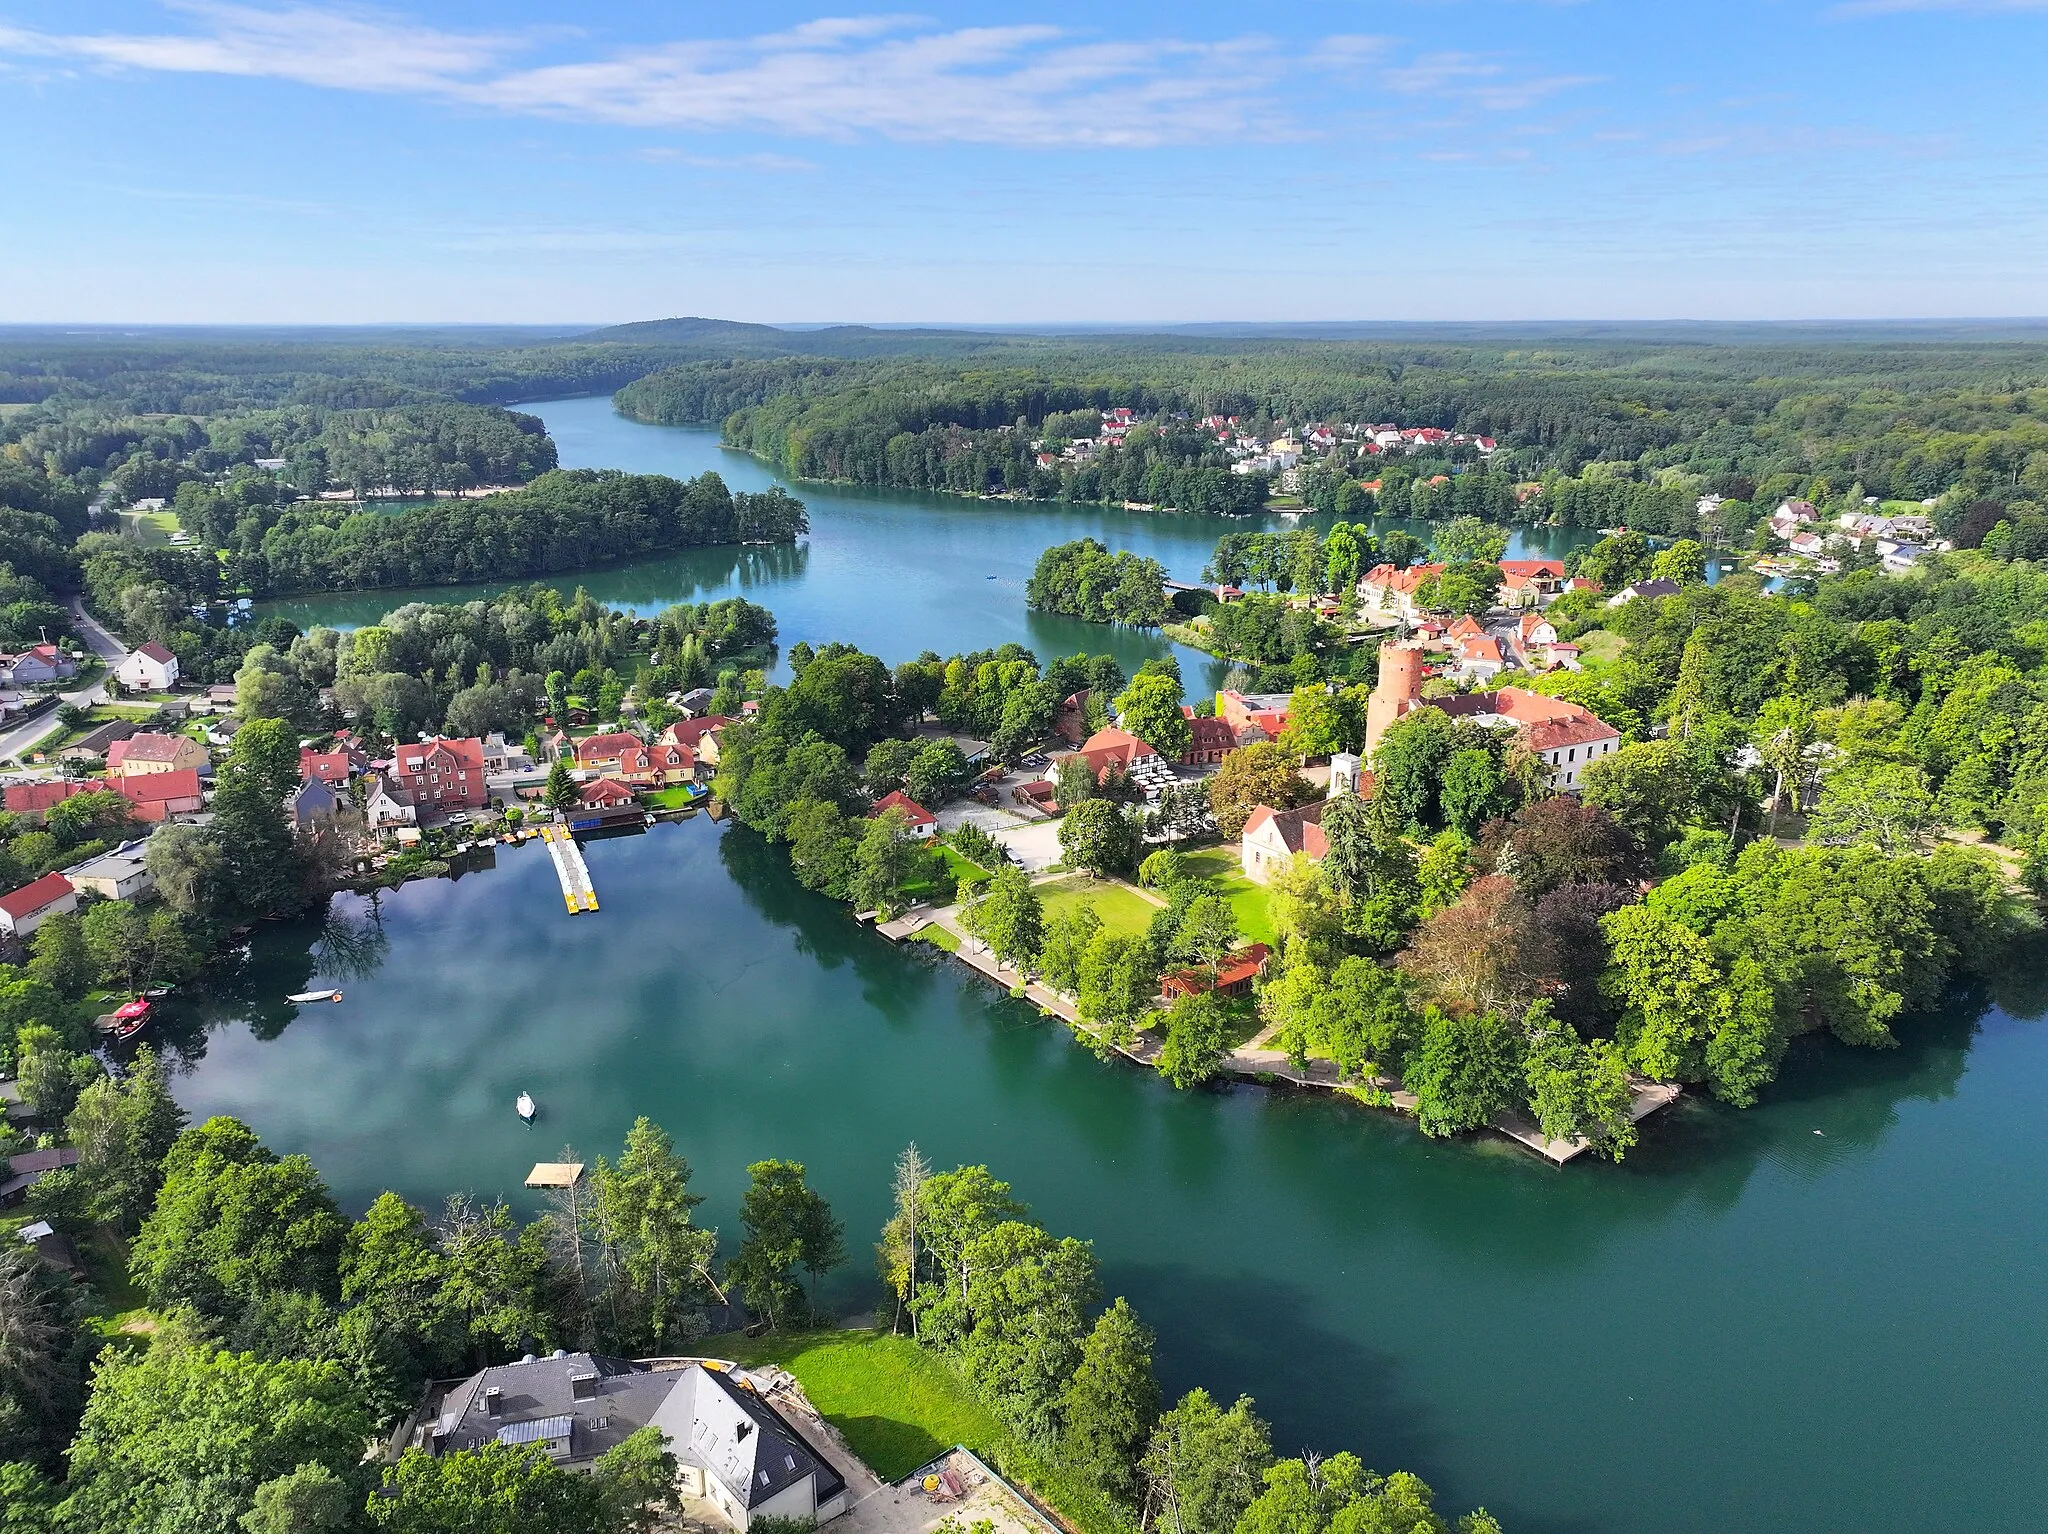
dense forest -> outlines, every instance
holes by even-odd
[[[1781,479],[1915,502],[1950,494],[2038,504],[2048,485],[2048,354],[2037,344],[1853,342],[1716,346],[1599,341],[1531,346],[1144,342],[1120,338],[1090,345],[1068,342],[976,365],[919,357],[692,362],[653,374],[619,391],[619,407],[640,419],[669,423],[723,421],[728,438],[794,475],[931,489],[1083,500],[1137,500],[1185,509],[1254,509],[1204,501],[1203,490],[1164,478],[1167,470],[1203,467],[1213,440],[1186,430],[1186,421],[1223,414],[1254,430],[1324,421],[1383,422],[1489,436],[1503,444],[1488,487],[1454,488],[1460,509],[1514,515],[1513,484],[1561,476],[1575,485],[1541,514],[1588,527],[1622,520],[1670,531],[1701,488],[1747,502]],[[1088,413],[1128,406],[1145,425],[1103,461],[1041,465],[1039,450],[1081,434]],[[1465,467],[1453,456],[1407,464],[1399,486]],[[1378,463],[1344,463],[1376,480]]]

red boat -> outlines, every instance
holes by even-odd
[[[125,1042],[138,1036],[147,1028],[153,1017],[153,1003],[145,998],[138,998],[123,1005],[112,1014],[114,1021],[112,1035],[116,1041]]]

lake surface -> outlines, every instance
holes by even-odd
[[[894,665],[929,648],[945,654],[1019,642],[1044,660],[1081,651],[1114,653],[1128,672],[1152,656],[1176,653],[1192,695],[1221,685],[1229,664],[1146,631],[1092,624],[1026,611],[1023,589],[1044,547],[1084,536],[1155,558],[1177,579],[1197,580],[1218,538],[1226,531],[1327,524],[1332,518],[1244,518],[995,501],[784,480],[757,458],[722,447],[716,430],[650,426],[619,417],[606,397],[521,405],[547,422],[565,468],[612,468],[685,477],[716,470],[734,490],[759,490],[783,483],[810,508],[811,533],[793,548],[703,548],[549,580],[566,592],[581,586],[600,600],[647,616],[677,602],[743,595],[776,611],[781,643],[851,641]],[[409,600],[458,601],[504,589],[503,584],[304,596],[263,605],[302,626],[360,627]],[[1593,539],[1582,530],[1516,529],[1509,548],[1513,558],[1559,554]],[[1427,524],[1383,519],[1374,525],[1427,535]]]
[[[2018,967],[2000,1006],[1978,998],[1903,1026],[1904,1046],[1882,1055],[1804,1041],[1765,1106],[1744,1114],[1689,1100],[1654,1121],[1627,1163],[1552,1169],[1502,1142],[1426,1142],[1405,1122],[1322,1099],[1249,1088],[1179,1095],[1137,1069],[1099,1064],[1057,1027],[936,955],[893,947],[793,881],[780,852],[701,817],[586,845],[603,911],[570,918],[540,846],[500,850],[488,867],[368,900],[337,899],[331,923],[265,926],[241,975],[167,1027],[189,1111],[243,1116],[278,1150],[310,1153],[351,1212],[388,1186],[429,1207],[457,1188],[531,1207],[519,1183],[535,1159],[613,1153],[636,1114],[674,1134],[731,1254],[746,1163],[768,1155],[802,1159],[845,1222],[855,1261],[829,1281],[828,1298],[851,1313],[879,1299],[863,1255],[885,1215],[890,1160],[913,1137],[938,1165],[987,1161],[1051,1228],[1094,1240],[1111,1294],[1127,1294],[1157,1331],[1166,1388],[1254,1394],[1283,1451],[1353,1449],[1378,1468],[1415,1468],[1459,1511],[1483,1500],[1517,1534],[1728,1534],[1734,1530],[1974,1531],[2048,1528],[2043,1108],[2048,1092],[2042,965]],[[890,656],[1017,638],[1046,654],[1104,647],[1090,625],[1040,639],[1015,590],[989,600],[990,570],[1020,583],[1040,544],[1088,530],[1192,573],[1213,533],[1172,520],[803,489],[818,525],[808,557],[767,575],[676,559],[585,580],[597,594],[647,607],[740,589],[775,607],[788,640],[847,637]],[[571,463],[591,461],[613,420],[603,403],[540,407]],[[619,442],[674,441],[746,486],[768,477],[699,434],[632,426]],[[332,983],[347,1000],[293,1014],[282,995]],[[527,1131],[510,1109],[519,1089],[534,1091],[544,1116]]]
[[[1482,1499],[1518,1534],[2039,1528],[2048,1525],[2041,1263],[2048,1254],[2040,1133],[2048,1070],[2043,1031],[2005,1010],[1964,1007],[1910,1025],[1904,1048],[1883,1055],[1812,1043],[1796,1053],[1769,1104],[1745,1115],[1690,1101],[1658,1119],[1626,1164],[1554,1170],[1502,1142],[1429,1143],[1404,1122],[1330,1101],[1253,1089],[1176,1094],[1150,1074],[1097,1062],[1056,1026],[933,954],[894,947],[794,882],[777,850],[701,818],[587,846],[602,913],[568,917],[541,846],[499,850],[493,867],[367,900],[338,899],[333,924],[264,927],[243,975],[166,1032],[189,1066],[177,1092],[191,1113],[241,1115],[278,1150],[309,1152],[351,1212],[387,1186],[432,1209],[453,1188],[530,1204],[519,1183],[534,1160],[611,1153],[640,1113],[672,1131],[731,1253],[746,1163],[768,1155],[801,1159],[846,1223],[854,1262],[831,1278],[827,1297],[851,1312],[879,1299],[863,1255],[886,1213],[890,1159],[913,1137],[938,1164],[989,1162],[1050,1227],[1094,1240],[1111,1294],[1127,1293],[1157,1331],[1166,1387],[1255,1394],[1283,1450],[1354,1448],[1380,1468],[1414,1467],[1460,1509]],[[347,1000],[290,1014],[282,995],[332,983]],[[523,1129],[510,1105],[521,1088],[541,1100],[542,1122]]]

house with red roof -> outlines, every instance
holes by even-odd
[[[613,809],[633,804],[637,798],[634,789],[617,778],[606,776],[581,786],[578,794],[579,802],[587,808]]]
[[[696,754],[692,748],[674,744],[643,745],[636,740],[632,745],[621,747],[613,776],[632,784],[664,785],[673,780],[694,779],[696,775]]]
[[[895,790],[876,801],[869,813],[869,818],[876,818],[890,810],[898,810],[904,815],[911,835],[925,840],[936,835],[937,821],[935,816],[900,790]]]
[[[204,807],[204,792],[197,772],[189,768],[171,772],[117,775],[109,776],[100,786],[119,792],[130,801],[135,818],[148,822],[161,822],[177,814],[199,813]]]
[[[715,765],[717,760],[716,740],[720,729],[732,722],[729,716],[717,715],[706,715],[698,718],[675,721],[657,736],[657,744],[682,746],[691,749],[699,760]]]
[[[575,763],[579,769],[604,773],[616,773],[622,768],[624,752],[642,745],[640,738],[631,732],[617,731],[594,734],[575,743]]]
[[[1568,578],[1563,562],[1555,560],[1502,560],[1498,562],[1503,576],[1497,597],[1502,605],[1516,609],[1542,607],[1563,593]]]
[[[1461,616],[1452,623],[1446,632],[1449,639],[1460,643],[1466,639],[1483,636],[1487,632],[1484,626],[1470,614]]]
[[[1442,574],[1447,566],[1441,563],[1420,564],[1403,569],[1387,563],[1375,567],[1360,580],[1359,592],[1368,610],[1386,617],[1412,619],[1423,611],[1416,601],[1416,593],[1425,583]]]
[[[1170,1003],[1179,997],[1203,994],[1213,989],[1217,995],[1240,996],[1248,993],[1256,980],[1264,971],[1271,957],[1271,947],[1262,943],[1253,943],[1227,957],[1217,968],[1213,976],[1207,968],[1191,967],[1170,971],[1162,976],[1160,995],[1162,1000]]]
[[[1553,787],[1562,792],[1574,791],[1587,764],[1620,748],[1620,732],[1577,703],[1511,685],[1492,691],[1423,699],[1420,690],[1425,674],[1420,646],[1412,644],[1385,644],[1380,651],[1380,678],[1369,703],[1366,745],[1369,754],[1394,723],[1418,707],[1434,707],[1451,716],[1471,718],[1483,724],[1511,725],[1516,729],[1518,742],[1548,766]]]
[[[150,692],[168,691],[177,685],[180,673],[177,657],[162,644],[151,640],[125,656],[116,667],[116,676],[123,686]]]
[[[6,812],[20,816],[39,815],[70,798],[102,786],[89,782],[60,778],[12,785],[5,789],[4,806]]]
[[[53,643],[41,643],[16,654],[0,652],[0,682],[17,687],[53,682],[74,676],[78,669],[76,663]]]
[[[0,897],[0,931],[24,940],[52,915],[75,913],[78,902],[76,889],[62,873],[51,872],[26,885]]]
[[[1217,693],[1216,714],[1231,728],[1236,745],[1277,738],[1286,726],[1291,704],[1291,695],[1282,693],[1246,694],[1226,688]]]
[[[1495,636],[1484,631],[1463,638],[1460,643],[1456,670],[1461,677],[1473,683],[1483,685],[1495,679],[1509,664],[1500,642]]]
[[[1138,761],[1160,756],[1157,750],[1140,738],[1117,727],[1109,727],[1092,734],[1075,755],[1086,761],[1099,783],[1113,767],[1128,773]]]
[[[332,787],[345,786],[353,777],[369,769],[369,758],[350,742],[342,742],[328,752],[318,752],[303,746],[300,751],[300,773],[302,782],[316,779]]]
[[[1227,721],[1216,716],[1196,716],[1191,706],[1183,705],[1182,711],[1189,723],[1191,738],[1189,748],[1181,757],[1182,764],[1192,766],[1217,765],[1238,744],[1235,733]]]
[[[1240,838],[1240,862],[1246,877],[1258,883],[1268,882],[1278,870],[1288,865],[1297,854],[1307,854],[1311,862],[1319,863],[1328,854],[1328,840],[1319,823],[1327,803],[1326,799],[1285,811],[1262,805],[1255,809],[1245,823]]]
[[[140,732],[122,740],[113,742],[108,748],[106,758],[109,771],[133,776],[203,770],[210,765],[210,758],[204,747],[190,737],[152,732]]]
[[[461,738],[439,738],[395,747],[389,776],[406,791],[420,823],[428,824],[456,810],[482,808],[488,801],[482,740],[475,737]]]

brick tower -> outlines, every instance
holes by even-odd
[[[1379,652],[1379,677],[1369,699],[1364,753],[1369,759],[1381,739],[1394,722],[1418,705],[1424,674],[1424,655],[1420,648],[1410,644],[1383,643]]]

